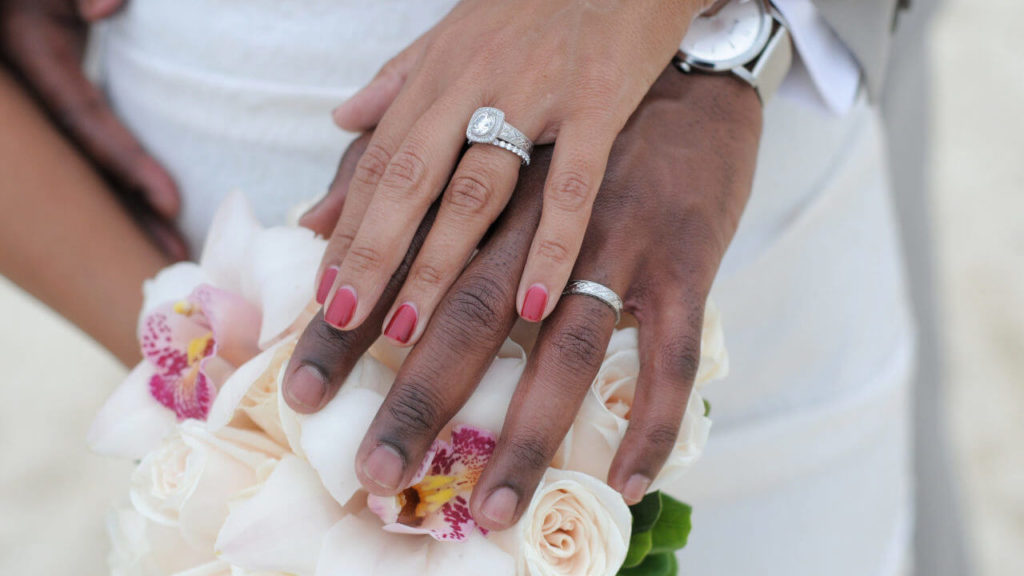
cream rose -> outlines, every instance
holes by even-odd
[[[207,547],[195,547],[186,542],[177,529],[153,523],[133,509],[112,510],[107,517],[106,525],[112,546],[107,559],[111,576],[161,576],[178,572],[214,560],[213,548]]]
[[[628,427],[640,368],[637,328],[628,328],[614,332],[605,359],[583,403],[572,428],[561,448],[559,467],[583,472],[602,479],[606,479],[613,458]],[[702,454],[710,431],[711,421],[705,414],[706,410],[701,391],[707,383],[724,377],[728,371],[728,361],[718,310],[710,301],[706,308],[701,344],[701,356],[699,370],[685,412],[676,444],[659,475],[649,489],[656,490],[677,480]]]
[[[626,557],[631,533],[631,513],[620,495],[604,483],[588,475],[578,472],[548,469],[527,510],[511,532],[515,539],[515,552],[518,576],[611,576],[617,573]]]
[[[179,426],[178,433],[164,440],[161,446],[144,458],[132,475],[130,496],[134,508],[151,521],[164,526],[177,527],[188,543],[211,547],[228,513],[228,499],[261,480],[283,454],[282,448],[260,433],[226,427],[215,434],[206,430],[201,422],[187,421]]]

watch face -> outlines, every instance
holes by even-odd
[[[695,64],[715,69],[730,69],[753,60],[763,49],[767,42],[771,27],[771,20],[767,13],[762,0],[730,0],[722,6],[712,9],[703,15],[698,16],[692,23],[679,49]]]

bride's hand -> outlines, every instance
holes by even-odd
[[[639,323],[640,374],[628,429],[609,472],[608,483],[634,503],[657,475],[674,444],[699,362],[703,307],[720,262],[736,228],[751,188],[760,132],[761,107],[752,88],[729,77],[685,76],[669,67],[616,140],[606,176],[592,214],[573,277],[600,282],[624,296],[625,308]],[[374,493],[393,494],[408,483],[435,437],[470,396],[514,325],[516,286],[533,234],[540,222],[544,170],[551,158],[550,147],[537,151],[537,169],[524,173],[515,195],[475,257],[442,300],[436,315],[403,365],[357,456],[356,468],[364,485]],[[566,298],[543,325],[510,407],[496,451],[473,493],[473,517],[489,530],[507,527],[518,518],[573,421],[582,400],[599,369],[616,320],[605,303],[585,296]],[[300,339],[286,373],[284,395],[293,408],[303,412],[318,411],[337,392],[349,371],[378,333],[366,326],[341,332],[314,320]],[[339,211],[345,192],[338,178],[331,195],[304,223],[319,228]],[[409,256],[372,316],[382,319],[406,272]],[[421,243],[427,223],[417,232],[413,250]]]
[[[551,313],[575,263],[595,196],[602,181],[612,143],[649,88],[674,55],[694,14],[708,2],[704,0],[523,0],[514,2],[463,0],[441,22],[383,67],[376,78],[335,112],[336,122],[349,131],[377,128],[357,167],[349,193],[316,280],[326,322],[347,331],[364,324],[405,254],[427,210],[443,192],[436,221],[383,325],[388,325],[399,314],[402,330],[384,330],[396,342],[410,344],[418,339],[440,301],[484,235],[509,201],[520,169],[520,157],[506,149],[484,144],[474,145],[461,157],[469,118],[478,107],[491,106],[504,111],[506,120],[538,144],[557,142],[544,188],[543,216],[529,247],[526,266],[517,282],[516,307],[522,317],[537,322]]]

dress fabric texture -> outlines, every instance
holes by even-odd
[[[681,573],[702,575],[889,576],[908,573],[912,502],[908,441],[908,388],[914,356],[914,332],[908,308],[878,112],[863,98],[842,118],[782,97],[768,103],[754,192],[712,292],[722,313],[731,363],[730,378],[707,387],[714,425],[705,456],[670,492],[694,505],[694,530],[688,548],[680,554]],[[373,76],[379,66],[440,19],[454,2],[323,0],[135,0],[101,30],[100,77],[118,113],[175,176],[183,192],[182,227],[196,255],[217,205],[232,189],[244,190],[264,224],[282,224],[294,207],[323,195],[351,136],[332,125],[329,112]]]

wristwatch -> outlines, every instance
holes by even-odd
[[[788,72],[792,61],[792,45],[787,27],[781,14],[766,0],[721,0],[695,18],[680,46],[680,52],[674,60],[675,65],[686,74],[696,72],[734,75],[752,86],[763,104],[773,95]]]

